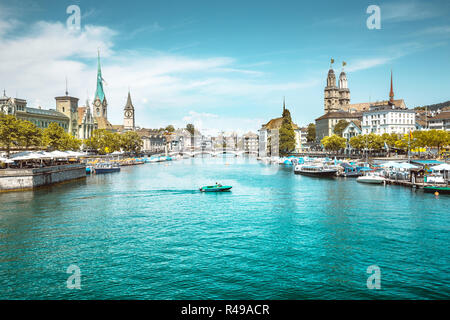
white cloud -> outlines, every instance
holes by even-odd
[[[346,71],[353,72],[363,70],[371,68],[389,63],[393,58],[383,57],[379,57],[375,58],[363,59],[356,60],[350,63],[349,62],[349,66]]]
[[[382,21],[399,22],[403,22],[421,20],[432,18],[443,14],[442,11],[431,4],[426,2],[409,1],[407,2],[392,2],[381,5],[381,17]]]

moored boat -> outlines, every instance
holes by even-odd
[[[96,164],[92,169],[92,172],[96,174],[101,174],[105,173],[118,172],[120,171],[120,167],[111,163],[98,163],[100,164]]]
[[[369,174],[367,175],[361,176],[356,179],[357,182],[363,183],[376,184],[380,184],[384,182],[385,182],[385,178],[381,176],[373,174]]]
[[[337,170],[338,172],[337,168],[331,168],[326,166],[314,165],[296,165],[294,169],[294,173],[304,175],[318,177],[332,177],[336,176]]]
[[[450,187],[446,186],[426,186],[422,189],[424,189],[424,192],[429,193],[433,193],[437,192],[440,194],[450,194]]]

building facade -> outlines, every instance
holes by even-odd
[[[357,113],[353,113],[342,111],[329,112],[319,118],[315,119],[316,129],[316,142],[319,143],[326,136],[331,136],[333,133],[335,125],[341,120],[344,120],[349,122],[353,120],[361,120],[361,115]]]
[[[85,139],[89,139],[92,135],[93,130],[97,129],[97,126],[94,120],[89,103],[88,99],[86,102],[86,106],[78,107],[78,138],[83,140]]]
[[[369,111],[363,113],[361,128],[363,134],[376,133],[376,134],[393,133],[405,134],[415,130],[416,123],[414,110],[404,109],[398,109],[393,106],[372,106]]]
[[[450,111],[443,111],[428,119],[428,128],[430,129],[443,130],[450,131]]]
[[[405,105],[396,106],[394,98],[392,75],[391,72],[391,81],[389,97],[390,97],[388,104],[372,105],[370,106],[368,111],[363,112],[362,122],[361,124],[362,134],[377,133],[375,134],[392,133],[405,134],[416,129],[415,111],[407,109]]]
[[[27,107],[27,102],[25,99],[21,99],[9,97],[6,96],[6,92],[4,91],[3,95],[0,99],[0,110],[3,114],[12,115],[19,119],[29,121],[34,124],[39,128],[44,129],[48,127],[52,123],[57,123],[61,127],[67,132],[69,132],[70,119],[64,114],[55,110],[47,110],[40,107],[36,108],[31,108]]]

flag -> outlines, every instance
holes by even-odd
[[[409,137],[411,141],[413,138],[412,132],[410,129],[409,133]]]
[[[335,63],[334,62],[334,60],[335,59],[331,58],[331,64]]]
[[[346,62],[345,61],[341,64],[344,66],[346,66]]]

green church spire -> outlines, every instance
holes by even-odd
[[[98,50],[98,62],[97,81],[97,87],[94,100],[97,98],[103,103],[105,96],[103,88],[103,80],[101,72],[100,58],[100,54]]]

